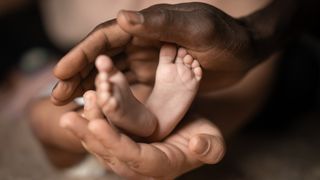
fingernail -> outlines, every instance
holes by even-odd
[[[198,137],[196,143],[196,148],[194,149],[195,153],[199,154],[203,154],[206,153],[206,152],[208,148],[208,142],[202,137]]]
[[[132,11],[122,10],[121,12],[125,17],[130,24],[134,25],[143,24],[144,20],[144,18],[142,14],[138,12],[134,11]]]
[[[58,85],[60,83],[58,82],[57,82],[52,89],[52,91],[54,91]]]

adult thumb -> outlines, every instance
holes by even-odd
[[[199,32],[205,28],[197,28],[200,22],[196,19],[199,19],[199,16],[195,16],[194,12],[182,10],[179,6],[175,5],[163,4],[152,6],[139,12],[137,11],[131,11],[123,10],[119,12],[117,19],[119,26],[125,31],[135,36],[140,37],[162,41],[169,43],[174,43],[188,48],[192,48],[197,46],[195,38],[200,34],[203,34]]]
[[[204,163],[211,164],[215,164],[221,161],[221,160],[224,156],[225,152],[225,145],[223,140],[222,137],[204,134],[198,134],[190,139],[188,148],[197,159]]]

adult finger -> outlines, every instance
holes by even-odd
[[[116,21],[112,20],[99,25],[81,42],[67,54],[62,58],[56,66],[54,70],[54,75],[61,80],[65,80],[70,78],[76,75],[82,71],[88,64],[94,62],[95,58],[100,54],[104,54],[108,51],[116,51],[128,43],[131,37],[128,33],[124,32],[117,24]]]
[[[88,129],[87,124],[88,126],[88,120],[85,119],[75,112],[71,112],[64,114],[61,118],[60,122],[60,126],[64,128],[70,132],[77,137],[88,151],[94,154],[96,154],[105,159],[111,159],[111,157],[106,150],[102,144],[98,141],[96,139],[91,133]]]
[[[155,5],[143,10],[139,12],[135,11],[127,11],[123,10],[119,12],[117,19],[119,25],[128,33],[145,38],[156,39],[162,41],[174,43],[192,49],[197,49],[212,48],[212,41],[224,39],[219,44],[221,45],[226,42],[225,39],[229,40],[229,35],[234,33],[236,29],[239,29],[238,24],[234,19],[220,10],[212,6],[202,3],[187,3],[172,5],[167,4]],[[218,46],[216,42],[214,46]]]
[[[222,138],[221,137],[207,134],[198,134],[190,139],[188,147],[192,154],[196,156],[196,158],[204,163],[211,164],[215,164],[221,161],[225,153],[225,146]]]
[[[87,125],[88,125],[88,121],[80,116],[76,113],[75,112],[71,112],[64,115],[61,120],[61,126],[65,128],[71,132],[82,141],[83,146],[92,154],[97,157],[97,158],[102,164],[106,166],[106,168],[111,168],[114,172],[123,177],[125,177],[131,179],[145,179],[145,177],[138,174],[129,168],[126,163],[124,163],[111,154],[108,149],[101,144],[88,130]]]
[[[91,90],[95,88],[93,83],[97,73],[95,69],[94,69],[83,79],[78,76],[74,76],[74,77],[68,80],[62,81],[63,80],[58,81],[51,94],[51,101],[56,105],[63,105],[73,100],[74,98],[82,96],[87,90]]]
[[[71,101],[76,95],[83,93],[79,86],[82,82],[94,69],[92,65],[96,57],[101,54],[107,54],[111,56],[117,54],[123,50],[125,45],[130,41],[131,37],[128,33],[124,32],[116,23],[114,20],[103,23],[99,25],[81,42],[58,62],[54,69],[54,74],[60,81],[58,86],[53,90],[52,94],[52,98],[53,102],[57,105],[62,105],[66,103]]]
[[[119,12],[117,19],[118,23],[124,30],[137,36],[169,42],[181,44],[181,45],[190,44],[191,38],[185,36],[186,25],[189,24],[186,16],[187,12],[178,13],[175,11],[169,10],[167,6],[172,6],[170,5],[152,6],[153,8],[148,11],[134,12],[136,11],[127,11],[123,10]]]
[[[127,164],[130,168],[136,172],[147,176],[156,177],[160,177],[164,176],[164,173],[172,171],[172,165],[165,153],[159,149],[149,144],[137,143],[133,141],[127,136],[118,132],[113,128],[104,120],[97,120],[89,122],[89,129],[102,144],[118,159]]]

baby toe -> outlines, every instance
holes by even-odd
[[[186,56],[187,54],[187,52],[185,48],[180,47],[178,50],[177,57],[182,58]]]
[[[193,61],[193,57],[192,56],[188,54],[189,55],[187,55],[183,58],[183,62],[187,67],[191,68],[191,66]]]
[[[97,57],[95,65],[99,72],[108,72],[112,71],[113,65],[112,61],[109,57],[104,55],[101,55]]]
[[[175,59],[177,51],[176,46],[170,44],[166,44],[162,46],[160,50],[159,59],[159,64],[162,64],[173,63]]]
[[[197,60],[193,60],[191,67],[194,69],[194,68],[199,67],[200,67],[199,61]]]
[[[201,80],[203,72],[202,73],[202,69],[199,65],[198,67],[193,68],[193,71],[196,79],[199,81]]]
[[[95,84],[97,85],[95,86],[99,86],[100,84],[105,82],[108,81],[109,77],[109,75],[107,73],[103,72],[102,72],[98,74],[96,78]]]
[[[103,82],[101,83],[97,86],[97,90],[102,92],[106,91],[111,92],[111,84],[107,82]]]
[[[111,97],[111,93],[106,91],[103,92],[99,91],[97,93],[97,97],[98,105],[99,103],[100,107],[104,107],[107,103]]]
[[[110,112],[115,111],[118,107],[119,104],[116,98],[114,97],[110,97],[108,101],[105,105],[105,106],[104,110],[108,112]]]

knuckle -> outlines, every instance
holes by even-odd
[[[92,32],[95,32],[100,31],[108,26],[111,22],[104,22],[102,23],[101,23],[94,27],[94,28]]]
[[[152,23],[157,27],[165,26],[169,25],[170,19],[168,15],[168,11],[165,9],[160,9],[156,12],[156,16],[154,16],[153,21]]]
[[[78,77],[76,77],[72,79],[67,81],[60,82],[58,86],[60,91],[57,93],[62,94],[64,94],[66,99],[70,97],[74,92],[77,87],[78,87],[80,82],[80,78]],[[65,99],[61,99],[64,100],[65,100]]]
[[[99,155],[102,160],[106,163],[113,165],[115,165],[115,161],[113,159],[111,155],[107,154],[101,154],[103,155]]]
[[[201,35],[200,37],[203,37],[204,38],[200,40],[203,40],[205,43],[209,39],[213,37],[215,37],[216,29],[216,24],[215,22],[216,18],[214,17],[209,13],[199,13],[198,18],[195,19],[196,22],[192,23],[195,24],[194,30],[192,35],[196,35],[194,36],[198,37]],[[201,20],[201,21],[198,20],[202,19]]]
[[[140,167],[140,163],[137,161],[131,160],[133,161],[127,161],[126,164],[130,167],[134,169],[139,169]]]
[[[148,17],[146,20],[148,24],[156,28],[159,27],[159,28],[164,27],[166,27],[163,25],[168,25],[170,18],[169,11],[167,10],[167,6],[169,5],[163,4],[158,4],[160,5],[155,5],[141,12],[147,15],[144,17]]]

